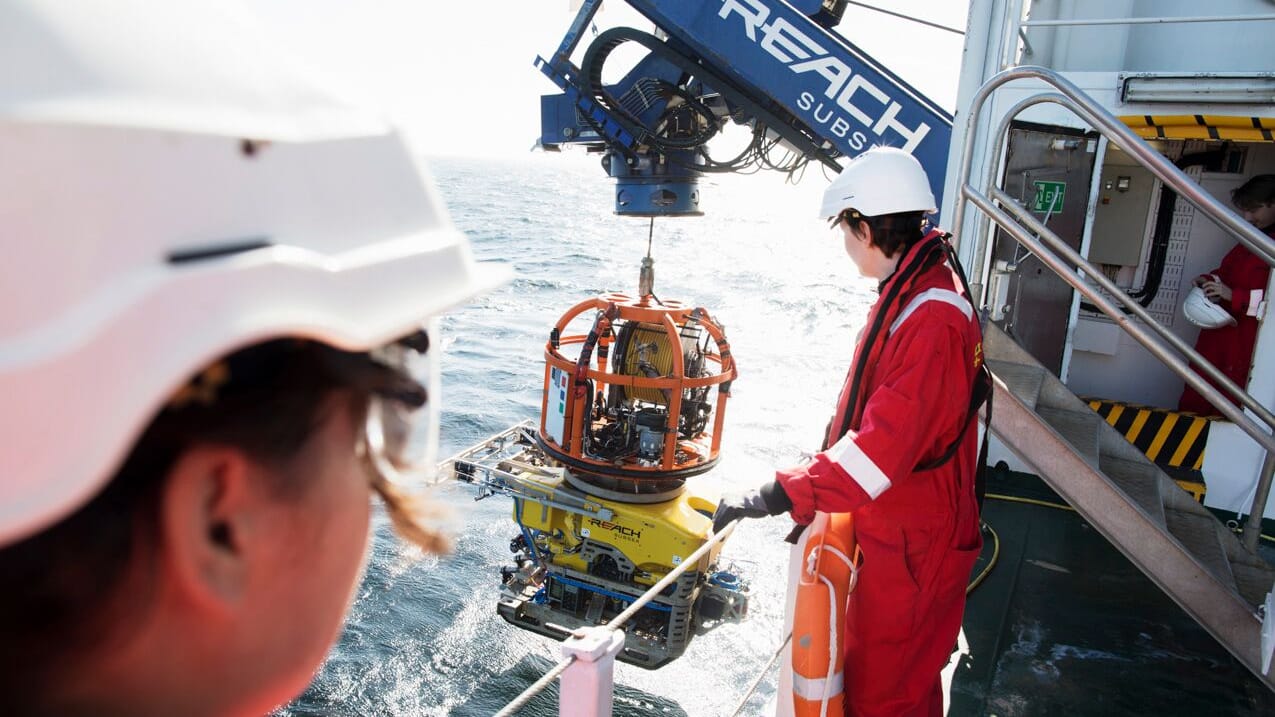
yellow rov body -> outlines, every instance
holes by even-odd
[[[612,513],[610,519],[603,519],[528,500],[515,501],[513,516],[515,522],[544,536],[545,557],[553,564],[579,572],[625,577],[637,585],[652,585],[702,545],[708,537],[715,501],[687,490],[674,499],[654,504],[637,504],[589,498]],[[564,490],[581,496],[579,491],[559,480],[545,483],[551,497]],[[714,550],[707,562],[712,563],[717,558]]]

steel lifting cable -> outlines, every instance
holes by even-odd
[[[734,710],[730,713],[730,717],[737,717],[742,711],[753,694],[764,678],[770,671],[779,657],[790,642],[792,637],[791,631],[779,646],[763,668],[749,686]]]
[[[846,0],[847,4],[856,6],[920,24],[926,26],[960,35],[965,35],[965,32],[959,29],[943,25],[930,21],[889,10],[853,0]]]

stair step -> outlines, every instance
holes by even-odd
[[[995,324],[984,325],[985,360],[997,377],[997,393],[1014,395],[1017,400],[998,404],[992,421],[995,434],[1027,463],[1038,467],[1043,480],[1071,500],[1083,517],[1109,536],[1113,544],[1267,684],[1275,689],[1275,676],[1261,669],[1261,637],[1252,616],[1275,580],[1275,568],[1246,550],[1212,514],[1193,500],[1055,377],[1045,370]],[[1081,457],[1093,470],[1081,466],[1074,458]]]
[[[1253,553],[1243,546],[1239,537],[1228,530],[1224,530],[1221,539],[1226,554],[1240,595],[1255,608],[1263,604],[1266,595],[1275,585],[1275,566],[1268,563],[1258,554]]]
[[[1232,572],[1240,595],[1248,602],[1255,607],[1262,605],[1267,593],[1271,591],[1274,586],[1269,566],[1260,566],[1245,562],[1231,563]]]
[[[1045,373],[1044,369],[1038,366],[989,359],[986,363],[991,371],[1003,382],[1013,395],[1031,409],[1035,409],[1040,390],[1043,382]]]
[[[1042,407],[1037,410],[1037,414],[1079,452],[1082,457],[1095,469],[1099,469],[1099,445],[1098,430],[1102,423],[1101,418],[1090,410],[1080,411]]]
[[[1161,492],[1161,478],[1159,470],[1147,463],[1126,460],[1102,453],[1099,460],[1101,469],[1116,485],[1148,514],[1154,522],[1162,527],[1166,527],[1165,509]]]
[[[1218,536],[1217,531],[1220,524],[1210,515],[1202,515],[1194,512],[1169,509],[1165,511],[1166,523],[1169,530],[1208,571],[1231,590],[1236,590],[1237,586],[1228,560]]]

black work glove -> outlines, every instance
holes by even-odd
[[[741,518],[757,518],[776,515],[791,510],[792,506],[791,500],[777,481],[773,481],[755,489],[741,493],[728,494],[721,499],[713,517],[713,532],[718,533],[734,520]]]

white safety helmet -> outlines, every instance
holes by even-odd
[[[1234,317],[1222,307],[1209,299],[1202,288],[1197,286],[1191,289],[1183,305],[1183,314],[1193,324],[1202,328],[1217,328],[1237,323]]]
[[[0,284],[0,547],[40,531],[79,508],[102,488],[166,398],[209,363],[242,347],[277,337],[305,337],[349,351],[368,351],[415,331],[436,314],[506,280],[506,270],[478,264],[398,132],[380,119],[323,90],[280,57],[271,42],[220,0],[203,2],[29,0],[0,2],[0,225],[5,228]]]
[[[875,147],[857,156],[849,162],[824,191],[820,211],[820,219],[832,219],[851,207],[867,217],[915,211],[930,213],[937,211],[936,203],[924,170],[917,159],[909,153],[897,148]]]

